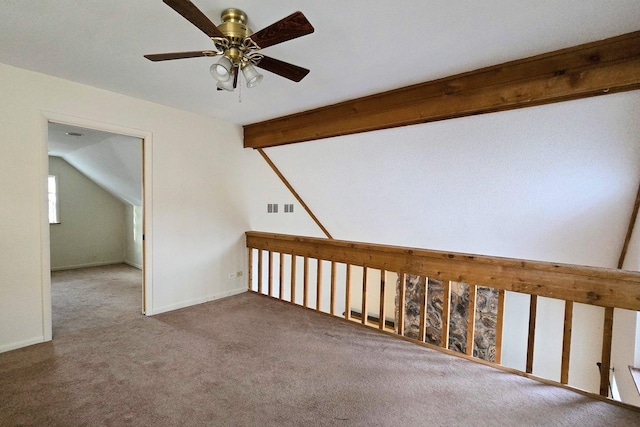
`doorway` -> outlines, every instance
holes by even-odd
[[[46,240],[43,249],[43,260],[50,262],[43,274],[43,293],[44,329],[47,340],[53,338],[53,320],[52,281],[66,280],[81,272],[86,279],[93,272],[104,277],[106,272],[131,281],[133,271],[138,273],[136,313],[150,314],[150,280],[148,244],[150,231],[147,226],[150,209],[145,197],[150,185],[150,133],[66,117],[46,115],[46,182],[50,181],[50,168],[57,174],[58,208],[57,222],[52,222],[48,215],[52,208],[47,205]],[[97,197],[88,197],[86,192],[94,188]],[[64,270],[70,274],[61,274]]]

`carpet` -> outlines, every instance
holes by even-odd
[[[376,426],[409,425],[439,426],[460,425],[486,426],[525,425],[563,426],[640,425],[640,413],[429,349],[349,323],[251,293],[243,294],[151,317],[137,316],[102,326],[80,329],[49,342],[0,354],[0,426],[13,425],[302,426]]]

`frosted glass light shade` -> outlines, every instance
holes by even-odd
[[[263,78],[263,76],[256,71],[255,67],[251,64],[246,64],[242,69],[243,74],[247,83],[247,88],[252,88],[256,86],[260,83]]]
[[[231,61],[227,56],[222,56],[218,62],[213,64],[210,68],[210,72],[213,77],[220,82],[225,82],[230,79],[231,74],[231,70],[233,65]]]
[[[231,73],[229,79],[223,82],[218,81],[217,86],[217,88],[229,91],[234,91],[233,82],[234,79],[232,78],[233,74]]]

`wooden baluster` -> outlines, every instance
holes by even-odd
[[[532,373],[533,369],[534,346],[535,342],[535,329],[537,309],[537,295],[531,295],[530,304],[529,322],[528,339],[527,350],[526,369],[526,373]]]
[[[600,369],[600,388],[599,392],[601,396],[608,397],[609,393],[610,368],[611,364],[611,355],[612,339],[613,325],[614,307],[606,307],[605,310],[603,330],[603,336],[602,357]]]
[[[250,290],[254,290],[252,289],[253,285],[253,248],[248,248],[248,289]]]
[[[351,290],[351,265],[346,263],[345,292],[345,313],[344,315],[346,320],[351,320],[351,294],[350,296]]]
[[[263,265],[263,253],[262,249],[259,249],[258,252],[258,292],[263,293],[264,293],[263,284],[263,273],[262,269]]]
[[[368,312],[367,299],[367,294],[368,274],[367,267],[363,266],[362,292],[362,306],[361,310],[362,314],[361,324],[366,325],[367,323]]]
[[[303,274],[303,305],[304,307],[308,307],[308,290],[309,270],[309,259],[306,255],[303,262],[304,263]]]
[[[497,318],[496,331],[495,354],[494,362],[497,364],[501,364],[501,360],[503,337],[504,314],[505,302],[505,292],[502,288],[498,292]]]
[[[419,341],[425,341],[426,331],[426,323],[428,288],[428,278],[426,276],[422,278],[424,282],[423,285],[423,289],[422,296],[420,300],[420,312],[419,335]]]
[[[449,327],[450,309],[451,289],[451,285],[449,280],[443,280],[443,298],[442,321],[442,347],[448,350],[449,346]]]
[[[279,299],[284,300],[284,254],[280,252],[279,257]]]
[[[477,285],[468,284],[469,290],[469,302],[467,322],[466,355],[473,356],[474,345],[475,325],[476,304],[477,292]]]
[[[386,270],[380,270],[380,293],[379,316],[379,329],[384,331],[385,325],[385,296]]]
[[[321,306],[322,284],[322,261],[321,259],[317,259],[317,266],[316,289],[316,309],[317,311],[321,311]]]
[[[291,286],[290,299],[291,303],[296,304],[296,265],[297,256],[293,253],[291,256],[291,273],[290,288]]]
[[[400,283],[399,289],[398,300],[398,318],[396,319],[397,325],[397,332],[400,336],[404,336],[405,310],[405,297],[406,277],[406,273],[398,273],[398,279]]]
[[[572,329],[573,305],[573,301],[565,301],[564,325],[561,368],[561,378],[560,382],[563,384],[568,384],[569,370]]]
[[[272,251],[268,251],[268,294],[269,296],[273,296],[273,253]]]
[[[330,299],[331,297],[330,306],[330,314],[335,316],[336,298],[336,262],[332,260],[331,265],[331,275],[330,273],[331,281],[331,294]]]

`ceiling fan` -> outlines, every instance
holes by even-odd
[[[302,12],[296,12],[253,34],[247,25],[247,16],[243,11],[233,8],[225,9],[221,15],[223,23],[217,26],[189,0],[162,0],[165,3],[210,37],[214,44],[215,50],[164,53],[143,55],[153,62],[198,57],[222,57],[210,67],[211,74],[217,81],[217,89],[232,91],[237,87],[240,70],[246,81],[247,87],[252,88],[259,84],[263,77],[254,67],[258,67],[296,82],[300,81],[309,73],[307,69],[263,55],[259,51],[264,48],[312,33],[314,29]]]

